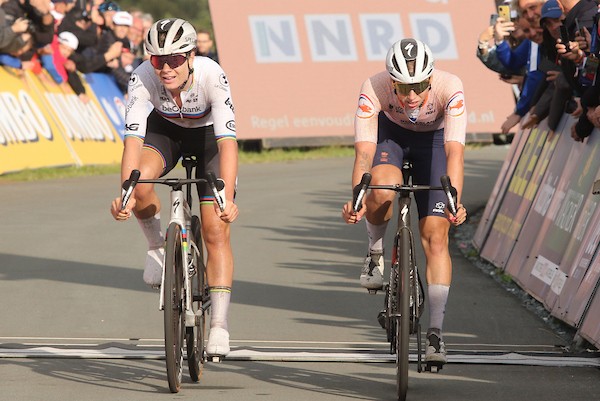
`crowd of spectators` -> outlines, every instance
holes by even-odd
[[[146,58],[143,42],[144,38],[154,21],[153,16],[140,10],[123,10],[117,2],[108,0],[0,0],[0,64],[20,70],[30,70],[40,75],[44,69],[52,79],[60,85],[67,85],[85,102],[89,101],[80,74],[99,72],[112,75],[118,87],[125,96],[131,72]],[[217,59],[210,33],[204,30],[198,30],[197,52],[201,55]]]
[[[498,6],[509,6],[511,11],[510,18],[504,18],[495,13],[491,15],[489,26],[480,33],[477,56],[487,68],[499,74],[501,80],[514,86],[516,103],[514,112],[506,118],[502,126],[502,134],[508,134],[512,127],[529,128],[546,119],[552,137],[564,113],[570,114],[578,120],[571,128],[571,137],[577,141],[582,141],[592,133],[594,127],[600,127],[600,82],[597,78],[600,55],[600,35],[598,29],[600,0],[507,0],[498,2]]]

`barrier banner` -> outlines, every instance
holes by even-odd
[[[559,132],[557,130],[558,140],[555,150],[546,171],[545,175],[534,199],[530,210],[524,222],[519,239],[515,245],[511,254],[505,265],[505,270],[521,287],[526,288],[525,283],[528,279],[531,273],[531,266],[527,271],[525,265],[530,257],[532,248],[539,246],[538,242],[543,239],[543,234],[551,222],[547,215],[549,206],[556,192],[557,182],[562,175],[565,164],[571,148],[575,143],[567,131]]]
[[[581,228],[588,227],[571,267],[567,266],[568,270],[566,282],[553,307],[551,314],[575,327],[579,327],[588,302],[600,281],[600,263],[596,263],[596,269],[592,268],[594,259],[599,259],[600,247],[600,208],[598,204],[600,200],[600,196],[591,196],[581,218]],[[591,210],[595,210],[587,225],[587,215]]]
[[[549,186],[552,186],[552,196],[549,203],[545,203],[544,196],[540,197],[532,215],[543,210],[544,220],[540,226],[529,224],[523,231],[523,237],[528,238],[533,237],[537,240],[526,252],[526,261],[520,267],[519,277],[529,293],[538,299],[550,309],[552,305],[548,304],[550,291],[560,294],[566,280],[566,272],[560,269],[571,265],[574,252],[567,252],[570,247],[579,247],[582,240],[574,235],[577,225],[589,223],[579,221],[587,199],[591,194],[592,185],[600,166],[600,159],[598,155],[598,135],[592,135],[583,143],[574,142],[570,137],[569,130],[564,130],[561,135],[568,138],[570,146],[556,151],[548,170],[547,177],[542,193],[549,193]],[[553,187],[551,181],[557,182]],[[570,245],[571,240],[576,242]]]
[[[590,299],[591,304],[586,314],[583,322],[578,332],[577,333],[600,349],[600,291],[596,291],[593,299]],[[596,271],[600,271],[600,257],[596,257],[592,268]]]
[[[123,93],[119,89],[113,76],[109,74],[99,73],[89,73],[85,75],[85,79],[93,91],[102,107],[103,110],[121,139],[123,140],[125,121],[125,102]]]
[[[493,222],[504,197],[511,177],[521,156],[524,147],[527,142],[528,135],[531,130],[520,130],[515,135],[512,141],[506,158],[503,163],[500,172],[475,233],[472,242],[476,249],[481,250],[486,242]]]
[[[481,257],[489,261],[497,267],[503,268],[512,250],[520,231],[523,221],[527,214],[531,202],[524,197],[540,155],[545,144],[548,131],[546,121],[530,131],[518,162],[512,175],[507,189],[493,223],[487,240],[480,253]],[[551,140],[551,144],[557,142]]]
[[[593,229],[590,225],[598,204],[598,197],[592,194],[592,187],[600,172],[600,139],[597,134],[588,138],[584,146],[575,146],[571,155],[579,158],[574,160],[568,159],[576,166],[565,190],[565,200],[548,235],[542,251],[559,261],[560,268],[551,285],[551,290],[546,296],[544,302],[549,310],[559,312],[568,306],[568,300],[573,296],[581,281],[584,271],[577,271],[576,256],[583,245],[583,239],[588,229]]]
[[[5,67],[0,67],[0,80],[2,84],[0,91],[0,174],[8,172],[51,166],[71,165],[75,163],[76,156],[70,152],[60,132],[60,128],[55,122],[42,94],[34,90],[30,79],[19,70],[15,70]],[[52,79],[46,75],[43,79]]]
[[[219,60],[227,75],[236,109],[236,128],[240,139],[340,136],[353,137],[353,123],[361,85],[370,76],[385,70],[385,57],[390,46],[403,37],[415,37],[428,43],[435,57],[437,68],[454,73],[463,79],[470,133],[499,133],[502,122],[513,112],[514,100],[511,87],[498,79],[498,75],[485,67],[476,56],[476,39],[489,23],[490,14],[496,10],[493,2],[462,0],[445,1],[421,0],[400,3],[394,0],[371,2],[352,0],[309,0],[294,2],[275,0],[248,2],[233,0],[209,0],[212,20],[219,51]]]
[[[78,164],[82,165],[93,164],[107,164],[120,162],[122,150],[122,141],[104,114],[99,103],[90,87],[83,81],[88,96],[90,100],[86,105],[72,91],[68,92],[52,82],[51,84],[45,84],[32,73],[28,72],[33,88],[43,94],[66,142],[76,155]]]

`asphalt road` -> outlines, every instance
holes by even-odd
[[[364,226],[345,226],[340,217],[341,205],[348,199],[351,158],[241,166],[238,201],[241,213],[233,228],[236,269],[230,320],[233,353],[224,363],[207,363],[200,384],[194,384],[186,377],[180,394],[169,394],[162,355],[162,316],[158,309],[158,295],[141,282],[146,244],[135,222],[115,223],[108,212],[110,201],[118,192],[118,176],[108,176],[0,185],[0,383],[0,400],[153,400],[157,399],[254,400],[392,400],[395,392],[395,367],[387,350],[385,335],[375,319],[383,304],[383,295],[368,295],[358,284],[358,274],[366,248]],[[466,260],[453,243],[454,276],[444,329],[451,362],[439,373],[417,373],[415,363],[411,364],[409,400],[594,400],[600,393],[598,360],[561,352],[566,343],[543,321],[523,307],[520,301]],[[484,207],[508,149],[502,145],[467,151],[465,201],[470,212]],[[167,200],[167,189],[162,189],[161,198]]]

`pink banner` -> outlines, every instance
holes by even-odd
[[[600,167],[599,147],[600,137],[592,134],[585,143],[572,142],[570,150],[562,149],[554,153],[562,156],[556,158],[560,163],[554,163],[554,157],[548,171],[548,177],[556,177],[558,181],[541,228],[529,225],[524,233],[525,237],[537,236],[537,240],[529,250],[527,260],[521,269],[519,276],[530,293],[544,303],[550,311],[557,297],[561,293],[570,273],[570,269],[595,206],[591,204],[586,207],[586,200],[592,196],[591,189]],[[569,130],[564,130],[561,135],[567,136]],[[568,155],[563,163],[563,154]]]
[[[591,196],[585,209],[590,212],[595,209],[587,224],[581,224],[580,229],[587,228],[571,267],[568,269],[567,280],[551,311],[553,315],[575,327],[579,326],[587,305],[600,279],[600,257],[596,256],[600,251],[600,207],[598,207],[600,196]],[[584,212],[581,221],[585,223],[588,212]],[[595,256],[597,260],[593,269],[593,261]]]
[[[575,143],[568,132],[557,132],[558,142],[541,184],[534,199],[532,206],[521,231],[521,235],[505,265],[505,271],[512,276],[514,280],[531,293],[526,284],[531,276],[532,268],[528,263],[536,260],[537,251],[544,239],[544,235],[552,221],[548,214],[549,207],[555,197],[559,180],[563,177],[564,167],[567,162],[571,147]],[[536,290],[532,295],[536,296]],[[530,261],[533,256],[534,260]]]
[[[586,314],[583,322],[579,331],[579,334],[584,338],[596,346],[600,348],[600,291],[596,291],[595,296],[591,302],[589,309]],[[596,257],[593,263],[592,269],[597,271],[600,270],[600,257]]]
[[[514,137],[509,149],[509,151],[501,169],[493,189],[475,233],[472,242],[476,249],[481,250],[486,242],[493,222],[496,216],[499,207],[505,195],[510,179],[519,160],[528,138],[529,130],[524,131],[519,131]]]
[[[536,127],[530,131],[524,148],[510,180],[507,190],[493,223],[487,240],[480,253],[481,257],[489,261],[497,267],[503,268],[507,259],[511,252],[515,241],[520,231],[520,227],[525,216],[528,211],[528,207],[524,207],[523,216],[518,215],[521,204],[531,204],[524,197],[540,155],[545,144],[548,131],[544,122],[544,126]]]
[[[428,43],[436,59],[436,68],[457,74],[463,81],[469,116],[468,132],[473,133],[499,133],[501,124],[514,109],[514,99],[510,86],[498,79],[498,75],[485,67],[476,56],[477,37],[486,27],[495,8],[494,3],[468,0],[399,2],[395,0],[364,1],[348,0],[308,0],[295,2],[276,0],[250,1],[228,0],[209,0],[220,62],[228,76],[236,109],[236,128],[240,139],[327,136],[353,136],[353,121],[361,84],[370,76],[385,69],[385,56],[391,44],[404,37],[415,37]]]

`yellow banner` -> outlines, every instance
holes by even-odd
[[[92,90],[85,82],[89,102],[85,103],[66,85],[57,85],[45,70],[39,76],[31,72],[2,67],[0,71],[2,86],[0,90],[0,174],[19,170],[53,166],[119,163],[123,147],[121,139],[106,116],[98,100]]]

